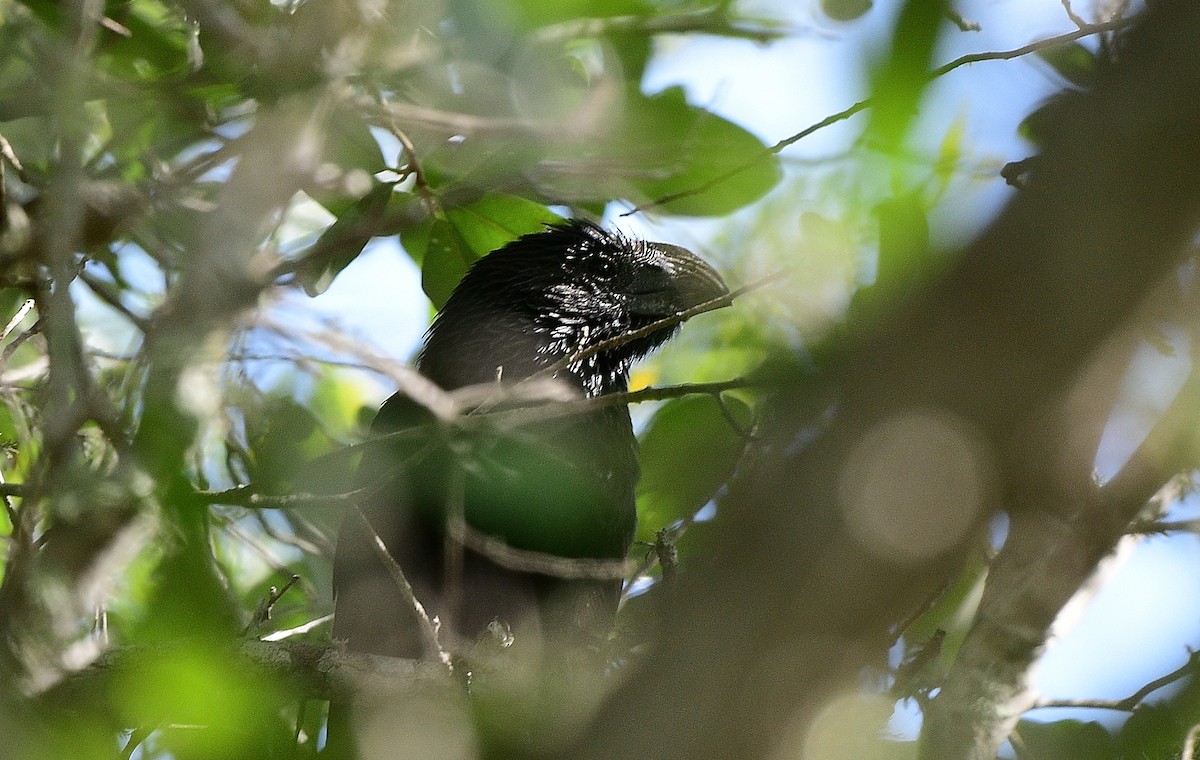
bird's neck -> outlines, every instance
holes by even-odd
[[[418,360],[418,366],[422,373],[447,390],[478,384],[501,382],[517,382],[543,372],[598,341],[583,325],[558,324],[550,328],[508,313],[499,313],[488,319],[474,318],[469,326],[443,319],[430,331],[425,348]],[[622,347],[589,356],[556,373],[556,377],[574,386],[587,398],[627,390],[629,372],[636,355]]]

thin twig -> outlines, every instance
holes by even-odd
[[[335,505],[356,503],[363,495],[372,489],[362,488],[335,494],[323,494],[301,493],[273,495],[258,493],[254,484],[244,484],[220,491],[198,491],[191,494],[191,498],[200,503],[253,508],[291,508],[316,505]]]
[[[333,620],[333,614],[328,614],[291,628],[273,632],[260,637],[260,640],[269,642],[280,641],[309,632]]]
[[[1073,8],[1070,0],[1061,0],[1061,3],[1069,19],[1081,29],[1087,27],[1089,23],[1076,13]]]
[[[1125,532],[1130,535],[1158,535],[1175,532],[1183,532],[1200,533],[1200,519],[1191,519],[1187,520],[1163,521],[1138,521]]]
[[[723,295],[654,322],[641,328],[598,343],[576,352],[564,358],[529,378],[531,380],[551,375],[598,354],[680,324],[697,315],[720,308],[731,305],[735,299],[748,292],[759,289],[786,276],[786,272],[776,272]]]
[[[1189,652],[1188,661],[1175,670],[1147,683],[1125,698],[1113,700],[1043,700],[1035,703],[1034,708],[1089,708],[1131,712],[1136,708],[1149,696],[1160,689],[1184,678],[1195,674],[1200,663],[1200,652]]]
[[[860,101],[767,148],[759,155],[693,188],[665,195],[646,203],[640,204],[620,216],[627,216],[659,207],[676,200],[701,194],[739,174],[750,169],[810,135],[844,120],[874,105],[871,98]],[[1118,30],[1132,23],[1132,18],[1118,18],[1101,23],[1086,24],[1068,33],[1036,41],[1015,49],[1000,51],[991,51],[964,55],[932,70],[927,76],[930,81],[968,64],[986,61],[1005,60],[1020,57],[1048,48],[1074,41],[1084,37]]]
[[[952,8],[948,8],[945,14],[946,18],[952,22],[960,31],[967,32],[979,32],[982,28],[978,22],[970,20],[964,17],[956,10]]]
[[[158,725],[136,727],[131,733],[130,737],[125,746],[122,750],[120,756],[124,760],[129,760],[138,747],[153,733],[158,729]]]
[[[1200,734],[1200,724],[1192,726],[1188,731],[1181,752],[1181,760],[1196,760],[1196,751],[1197,739]]]
[[[730,380],[701,383],[684,383],[667,386],[648,387],[633,391],[607,394],[593,398],[570,403],[580,404],[585,408],[590,408],[641,403],[674,399],[689,395],[707,395],[718,397],[726,391],[750,387],[752,383],[748,378],[735,378]]]
[[[120,294],[113,285],[98,278],[86,271],[80,271],[79,278],[95,295],[127,319],[143,334],[147,333],[151,327],[150,320],[133,312],[121,301]]]
[[[18,173],[18,177],[27,182],[28,176],[21,162],[7,139],[0,133],[0,156],[8,161]]]
[[[743,378],[707,383],[688,383],[670,386],[652,387],[624,393],[615,393],[589,399],[577,398],[529,408],[499,411],[489,416],[466,415],[445,421],[468,431],[485,424],[495,428],[498,419],[504,428],[515,428],[561,416],[584,413],[594,409],[610,406],[666,400],[692,395],[718,396],[727,391],[751,386],[751,381]],[[235,506],[253,509],[285,509],[309,506],[339,506],[357,503],[374,489],[372,485],[349,491],[329,494],[300,493],[282,494],[265,494],[258,491],[256,484],[248,483],[217,491],[195,491],[189,496],[198,504]],[[343,456],[385,443],[415,440],[428,434],[421,425],[373,437],[367,440],[345,446],[315,461],[325,461],[329,458]],[[23,483],[0,483],[0,496],[25,496],[28,488]]]
[[[11,333],[23,320],[33,308],[35,304],[34,299],[30,298],[25,300],[21,307],[18,309],[0,334],[0,341],[6,340]]]
[[[28,329],[21,332],[0,352],[0,369],[6,367],[13,354],[28,340],[42,331],[42,321],[39,319]]]
[[[450,656],[440,643],[437,628],[418,599],[399,565],[391,555],[386,545],[370,523],[361,509],[354,505],[353,509],[362,526],[367,532],[377,557],[387,570],[406,603],[414,612],[419,623],[423,644],[427,654],[443,664],[448,670],[453,671],[453,664]]]
[[[638,564],[622,558],[572,558],[513,547],[502,540],[474,529],[460,516],[452,516],[447,521],[447,536],[466,548],[483,555],[501,567],[518,572],[535,573],[563,579],[580,580],[622,580],[637,570]]]
[[[791,34],[789,30],[764,25],[758,26],[733,20],[724,5],[700,10],[656,16],[633,15],[598,18],[582,18],[545,26],[534,32],[533,39],[539,42],[559,42],[578,38],[597,37],[615,33],[628,33],[652,35],[664,34],[703,33],[733,38],[741,38],[766,43]]]
[[[1085,37],[1118,30],[1133,23],[1134,18],[1118,18],[1109,21],[1085,25],[1075,30],[1053,37],[1042,39],[1014,49],[967,54],[953,60],[931,71],[927,78],[932,80],[963,66],[968,64],[987,61],[1007,60],[1025,56],[1042,50],[1075,41]]]
[[[408,135],[402,130],[393,118],[390,125],[393,133],[401,144],[406,155],[407,169],[414,177],[415,186],[423,198],[428,198],[429,188],[423,168],[415,147]]]
[[[453,530],[448,530],[443,542],[443,569],[445,602],[444,606],[447,617],[445,623],[452,628],[454,624],[454,620],[461,610],[464,564],[464,542],[455,538]],[[451,472],[446,496],[446,523],[451,526],[460,524],[465,525],[465,505],[466,479],[464,467],[458,466]]]
[[[247,631],[254,630],[270,619],[275,606],[285,593],[301,580],[301,576],[293,573],[287,582],[282,587],[270,586],[267,597],[259,602]]]

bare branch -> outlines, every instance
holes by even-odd
[[[616,33],[649,35],[699,33],[751,40],[764,43],[779,39],[793,33],[785,29],[769,24],[756,25],[730,17],[727,7],[722,5],[688,12],[659,15],[632,15],[601,18],[581,18],[542,27],[533,34],[534,39],[539,42],[561,42],[583,37],[596,37]]]
[[[1082,17],[1077,14],[1073,8],[1070,0],[1060,0],[1069,19],[1081,29],[1085,28],[1089,24]]]
[[[669,194],[636,206],[620,216],[627,216],[653,209],[679,199],[701,194],[739,174],[752,168],[788,147],[817,132],[844,120],[874,105],[870,98],[860,101],[841,111],[827,117],[764,150],[758,157],[725,172],[694,188]],[[1037,41],[1012,50],[982,52],[964,55],[932,70],[927,77],[931,80],[938,78],[960,67],[976,62],[1013,59],[1093,35],[1114,31],[1129,26],[1133,20],[1129,18],[1117,18],[1103,23],[1086,24],[1071,32]]]
[[[564,579],[619,580],[629,577],[637,571],[639,564],[626,559],[604,558],[569,558],[547,553],[515,548],[500,539],[473,529],[460,515],[450,515],[447,521],[448,536],[464,547],[484,555],[500,566],[513,571],[536,573]]]
[[[366,530],[377,557],[387,570],[399,591],[418,619],[424,647],[427,655],[444,665],[447,670],[453,670],[453,664],[449,653],[441,646],[436,625],[429,617],[422,603],[417,599],[413,590],[399,565],[391,555],[386,545],[360,509],[356,505],[353,509],[361,524],[362,528]]]
[[[1054,699],[1039,700],[1034,704],[1034,708],[1089,708],[1131,712],[1141,705],[1150,695],[1162,688],[1185,678],[1196,675],[1200,666],[1200,652],[1190,652],[1186,662],[1175,670],[1147,683],[1125,698],[1112,700],[1078,699],[1052,700]]]
[[[1008,50],[966,54],[932,70],[929,75],[929,79],[935,79],[968,64],[989,61],[1008,60],[1025,56],[1043,50],[1091,36],[1114,31],[1130,26],[1133,22],[1134,18],[1117,18],[1108,21],[1092,24],[1085,24],[1076,30],[1052,37],[1036,41],[1020,47]]]
[[[35,300],[30,298],[25,300],[20,308],[15,312],[13,316],[0,334],[0,341],[5,340],[35,306]]]
[[[459,688],[440,664],[351,652],[338,645],[316,645],[299,640],[283,641],[243,640],[228,644],[231,659],[244,664],[248,673],[258,673],[290,684],[296,688],[289,698],[297,694],[310,698],[347,701],[359,698],[365,693],[401,697],[432,686]],[[84,693],[96,682],[102,682],[110,675],[141,663],[167,661],[188,655],[189,643],[177,643],[115,647],[104,652],[86,668],[69,676],[40,695],[40,701],[51,708],[70,703],[73,695]],[[160,671],[148,668],[147,673]]]

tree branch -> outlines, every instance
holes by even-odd
[[[364,694],[373,696],[388,695],[399,699],[430,687],[459,687],[443,667],[437,663],[393,658],[352,652],[337,644],[318,645],[296,640],[281,641],[244,640],[227,645],[232,662],[242,662],[248,673],[283,682],[291,687],[288,696],[325,700],[346,701],[362,698]],[[77,697],[104,689],[108,679],[117,673],[147,664],[189,657],[189,642],[115,647],[105,651],[85,668],[72,674],[36,697],[47,709],[54,710],[73,703]],[[170,672],[146,668],[139,673]]]
[[[1196,675],[1200,662],[1200,652],[1191,652],[1186,662],[1175,670],[1149,682],[1131,694],[1121,699],[1111,700],[1081,699],[1056,700],[1050,699],[1039,700],[1032,706],[1036,708],[1087,708],[1131,712],[1141,705],[1145,699],[1160,689],[1188,677]]]
[[[845,120],[875,104],[868,98],[857,102],[845,109],[830,115],[795,134],[781,140],[768,148],[757,158],[735,167],[694,188],[669,194],[639,205],[620,215],[627,216],[653,209],[679,199],[701,194],[747,170],[805,138],[828,127]],[[1118,18],[1103,23],[1087,24],[1070,32],[1047,38],[1010,50],[982,52],[964,55],[934,69],[927,76],[931,81],[968,64],[989,61],[1008,60],[1021,57],[1086,37],[1113,31],[1127,27],[1133,22],[1131,18]]]

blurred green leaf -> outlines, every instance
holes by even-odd
[[[1125,758],[1145,758],[1149,760],[1173,760],[1180,757],[1180,748],[1188,730],[1194,722],[1196,689],[1192,684],[1184,688],[1184,693],[1164,704],[1142,704],[1130,716],[1118,733],[1119,744]],[[1180,704],[1180,696],[1185,701],[1193,704]]]
[[[296,278],[309,296],[316,296],[324,292],[342,270],[356,259],[373,236],[380,233],[380,223],[394,194],[392,185],[375,182],[370,191],[353,203],[324,231],[295,272]]]
[[[638,486],[639,539],[652,542],[657,531],[678,520],[690,517],[714,496],[734,468],[745,444],[744,438],[732,428],[719,403],[710,396],[690,396],[667,402],[654,417],[640,440],[642,476]],[[724,398],[729,415],[744,429],[751,424],[752,416],[748,405],[734,398]]]
[[[523,27],[529,29],[538,28],[582,18],[606,18],[615,16],[638,15],[652,16],[654,10],[653,5],[641,0],[510,0],[507,4],[515,20]],[[487,2],[490,0],[475,0],[479,2]]]
[[[1067,720],[1044,723],[1023,719],[1018,725],[1015,738],[1012,743],[1018,760],[1061,760],[1066,757],[1075,760],[1120,760],[1121,756],[1112,735],[1098,723]]]
[[[546,224],[561,221],[560,217],[539,204],[521,197],[496,193],[485,193],[477,199],[461,205],[452,205],[427,223],[401,233],[401,240],[406,250],[422,267],[422,287],[437,308],[442,306],[471,264],[488,253],[525,234],[540,231]]]
[[[209,760],[274,756],[275,751],[290,744],[275,707],[287,698],[280,686],[260,673],[250,678],[231,647],[197,646],[186,650],[177,648],[153,652],[131,659],[129,665],[120,671],[111,695],[125,726],[162,727],[153,744],[168,751],[178,760],[193,758]]]
[[[151,82],[169,78],[177,78],[189,71],[188,47],[191,29],[180,12],[154,0],[131,0],[123,3],[110,3],[106,11],[115,22],[120,24],[124,31],[117,32],[107,28],[102,29],[97,51],[97,65],[107,74],[132,82]]]
[[[623,125],[607,141],[603,154],[610,160],[619,161],[633,186],[643,195],[638,202],[668,200],[658,208],[673,214],[707,216],[727,214],[762,197],[777,184],[782,175],[777,156],[770,154],[760,140],[741,127],[719,116],[686,103],[683,88],[671,88],[653,96],[632,98],[627,102]],[[613,197],[624,194],[614,188]]]
[[[1078,42],[1069,42],[1049,47],[1038,49],[1036,55],[1051,66],[1054,70],[1068,82],[1080,88],[1089,88],[1094,85],[1097,77],[1098,62],[1094,53]]]
[[[873,6],[872,0],[821,0],[820,6],[823,13],[830,18],[836,21],[853,21],[865,15]]]
[[[35,16],[52,29],[58,29],[63,21],[63,9],[60,3],[49,0],[17,0],[20,4],[31,10]]]
[[[970,556],[962,569],[924,613],[915,619],[902,633],[909,644],[921,645],[936,636],[938,631],[943,631],[945,636],[941,643],[938,655],[938,666],[943,672],[951,666],[972,624],[987,574],[988,564],[982,552],[975,552]]]
[[[884,201],[876,209],[879,221],[879,253],[875,286],[892,291],[909,289],[929,274],[931,258],[929,224],[925,204],[919,193],[911,193]]]
[[[873,106],[867,131],[872,143],[888,153],[903,142],[918,111],[918,104],[930,80],[928,75],[935,46],[945,18],[947,3],[943,0],[905,0],[892,34],[892,46],[888,58],[877,67],[872,76],[871,98]]]
[[[962,159],[962,154],[966,123],[964,118],[960,117],[953,121],[940,142],[934,164],[934,178],[937,184],[936,191],[937,196],[941,196],[949,185]]]
[[[40,116],[30,116],[6,122],[0,125],[0,131],[12,146],[14,153],[24,166],[43,168],[47,166],[55,154],[55,131],[50,125],[49,120]]]
[[[346,173],[356,169],[362,171],[369,177],[385,168],[385,160],[379,144],[362,115],[346,108],[340,108],[327,121],[325,137],[325,161],[337,166]]]
[[[1051,97],[1024,118],[1018,126],[1018,134],[1039,148],[1045,147],[1045,137],[1053,125],[1061,122],[1065,110],[1078,92],[1068,90]]]
[[[247,447],[251,458],[247,464],[252,467],[251,480],[265,493],[286,493],[294,487],[297,475],[303,472],[308,460],[327,451],[327,439],[313,413],[290,396],[281,393],[268,396],[259,404],[245,406]]]

